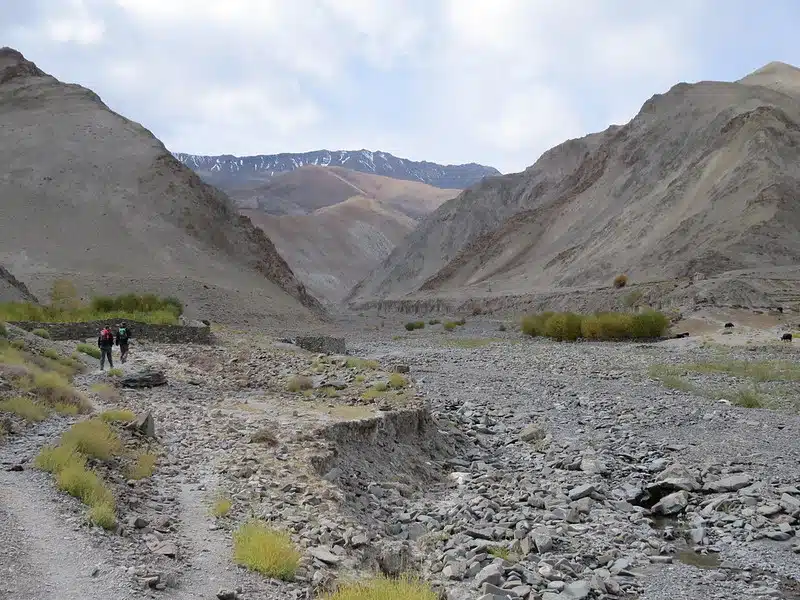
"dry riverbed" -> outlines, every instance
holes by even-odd
[[[166,386],[101,393],[97,384],[114,382],[92,364],[73,381],[102,410],[113,408],[153,414],[155,439],[120,433],[130,446],[142,444],[159,456],[152,475],[136,481],[104,471],[116,496],[118,528],[107,531],[86,522],[86,506],[56,490],[51,476],[32,467],[35,455],[81,417],[55,415],[35,425],[17,423],[0,448],[0,534],[12,542],[0,548],[0,598],[305,598],[326,593],[339,581],[376,573],[419,572],[450,600],[618,598],[796,598],[800,566],[796,535],[800,513],[800,478],[798,350],[793,344],[725,348],[710,343],[566,344],[522,339],[517,333],[485,333],[468,326],[450,335],[428,332],[347,339],[352,357],[318,356],[281,343],[223,334],[216,347],[135,345],[125,375],[152,368],[166,373]],[[293,581],[273,581],[234,564],[232,532],[254,517],[289,533],[301,556]]]

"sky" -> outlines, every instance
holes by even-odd
[[[514,173],[532,165],[541,153],[565,140],[629,121],[648,98],[682,81],[735,80],[775,59],[800,66],[800,1],[780,0],[758,3],[742,0],[453,0],[4,0],[0,20],[0,44],[13,47],[58,79],[92,88],[110,108],[144,125],[176,153],[249,155],[316,150],[381,150],[406,158],[452,164],[476,162]]]

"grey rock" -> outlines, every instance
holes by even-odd
[[[595,485],[590,483],[580,485],[574,488],[569,491],[568,495],[571,500],[578,500],[587,497],[591,496],[593,494],[597,493],[597,489]]]
[[[737,474],[712,482],[708,482],[703,488],[704,491],[709,491],[718,493],[723,492],[728,492],[737,491],[748,486],[752,483],[752,478],[746,474]]]
[[[167,383],[166,375],[163,371],[151,369],[147,369],[139,372],[128,375],[120,379],[119,383],[122,387],[131,388],[147,388],[161,386]]]
[[[479,589],[485,583],[489,583],[498,586],[502,585],[503,581],[504,569],[501,565],[494,563],[483,568],[476,576],[474,582]]]
[[[130,425],[131,429],[146,437],[155,438],[155,424],[154,419],[150,411],[148,411],[137,416],[135,420]]]
[[[342,562],[342,558],[334,554],[326,548],[322,547],[315,547],[310,549],[309,550],[309,554],[316,559],[328,565],[337,565]]]
[[[579,580],[567,584],[561,593],[564,598],[578,600],[582,600],[588,597],[591,591],[591,588],[589,582],[583,580]]]
[[[679,514],[685,510],[688,505],[689,497],[687,492],[682,490],[671,494],[663,498],[652,507],[652,512],[656,514],[661,514],[666,516]]]

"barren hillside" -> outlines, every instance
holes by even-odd
[[[737,82],[682,83],[650,99],[630,123],[560,145],[546,153],[525,172],[487,180],[437,209],[367,278],[354,289],[350,297],[357,302],[373,298],[400,298],[421,290],[423,296],[462,298],[495,295],[518,295],[605,285],[618,273],[627,273],[633,281],[667,280],[695,276],[729,278],[732,272],[753,278],[753,271],[792,269],[800,264],[800,164],[800,71],[788,65],[773,63]]]
[[[296,170],[278,174],[264,182],[251,184],[243,187],[236,183],[219,183],[219,187],[231,197],[239,208],[256,209],[272,215],[291,215],[308,214],[320,208],[334,205],[356,196],[374,198],[414,218],[427,214],[436,208],[444,201],[457,195],[459,190],[439,188],[422,183],[364,173],[337,167],[304,166]]]
[[[0,302],[21,302],[25,301],[38,303],[38,300],[28,289],[25,284],[16,279],[12,273],[11,273],[0,264]]]
[[[292,269],[316,297],[337,304],[357,281],[383,260],[396,245],[416,226],[417,220],[457,194],[458,190],[445,190],[423,184],[356,172],[332,167],[305,167],[296,171],[278,176],[257,191],[256,202],[238,202],[242,213],[252,219],[275,243],[281,255],[285,256]]]
[[[295,319],[309,319],[321,307],[299,282],[268,238],[246,218],[239,215],[226,196],[178,162],[148,130],[109,110],[93,92],[79,86],[62,83],[43,72],[17,52],[7,48],[0,50],[0,158],[3,167],[0,188],[4,219],[0,220],[0,261],[35,293],[46,291],[54,277],[71,277],[83,292],[149,291],[178,296],[188,303],[188,315],[235,322],[270,319],[284,324]]]

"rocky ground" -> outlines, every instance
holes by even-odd
[[[130,374],[148,368],[165,372],[167,385],[91,396],[98,408],[125,407],[154,416],[156,438],[147,443],[161,455],[153,476],[140,481],[113,480],[121,527],[112,534],[86,524],[83,506],[54,490],[50,476],[31,468],[32,456],[76,418],[53,417],[35,427],[19,427],[0,448],[0,536],[0,598],[309,598],[324,592],[336,581],[372,572],[420,571],[450,600],[633,598],[656,600],[679,598],[799,598],[800,562],[796,534],[800,512],[799,384],[791,370],[758,370],[758,383],[750,376],[694,368],[676,382],[662,376],[662,369],[701,364],[723,364],[798,365],[797,343],[724,348],[679,340],[650,344],[562,344],[520,338],[518,334],[469,324],[452,334],[386,330],[355,334],[347,341],[350,354],[376,360],[378,364],[310,354],[283,343],[221,332],[219,345],[210,348],[137,344],[124,370]],[[305,556],[294,583],[272,582],[232,564],[231,530],[255,515],[289,530]],[[765,409],[735,406],[741,388],[755,385]],[[405,364],[412,384],[400,389],[374,390]],[[92,367],[75,381],[82,390],[109,378]],[[215,518],[210,509],[219,498],[231,499],[231,511]],[[311,390],[287,391],[300,374]]]

